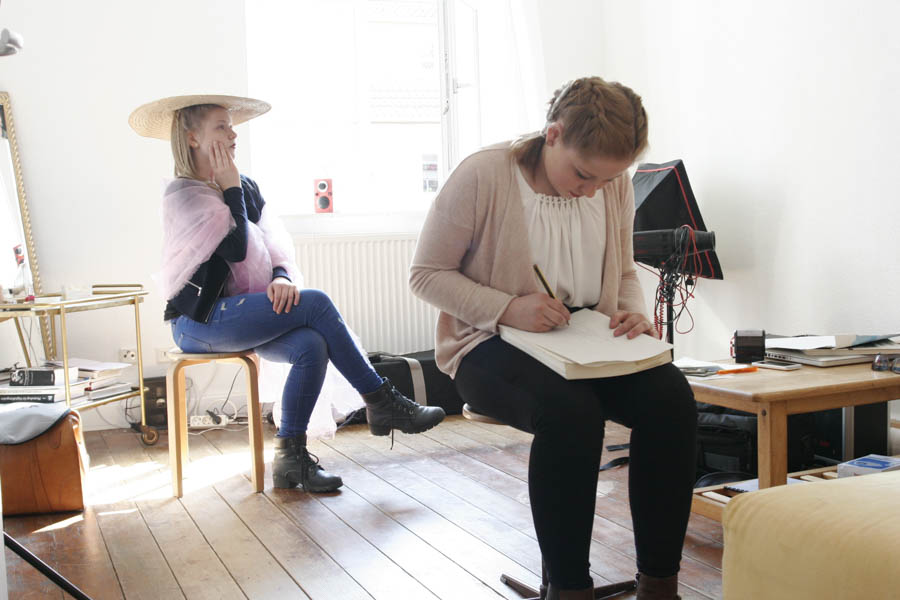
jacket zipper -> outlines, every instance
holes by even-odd
[[[216,304],[216,300],[220,297],[225,285],[226,281],[224,279],[220,285],[217,293],[214,297],[210,307],[203,321],[204,323],[208,323],[209,320],[214,309]],[[199,291],[198,294],[199,297]]]

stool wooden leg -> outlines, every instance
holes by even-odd
[[[183,460],[187,445],[186,406],[184,395],[185,387],[184,364],[177,362],[170,366],[167,373],[167,413],[169,433],[168,437],[170,464],[172,480],[173,496],[179,498],[183,496],[182,478]]]
[[[244,365],[247,380],[248,400],[248,428],[249,432],[252,462],[251,477],[256,492],[262,492],[264,488],[264,451],[258,377],[259,373],[258,363],[249,357],[244,357],[242,361]]]

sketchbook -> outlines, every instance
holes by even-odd
[[[541,333],[524,331],[503,325],[499,325],[500,335],[503,340],[530,355],[567,379],[583,379],[619,376],[638,372],[671,362],[672,345],[647,335],[640,335],[630,340],[624,335],[615,338],[609,326],[610,317],[596,311],[584,309],[573,313],[568,326]]]

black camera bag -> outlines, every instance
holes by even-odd
[[[698,402],[697,459],[697,478],[716,472],[741,472],[756,478],[758,472],[757,457],[757,418],[755,414]],[[814,413],[788,415],[787,423],[788,433],[788,471],[796,471],[814,467],[817,436]]]
[[[464,402],[460,397],[451,378],[437,368],[434,356],[434,349],[400,355],[395,355],[382,352],[370,352],[367,357],[378,374],[389,379],[398,390],[421,405],[439,406],[448,414],[461,414]]]

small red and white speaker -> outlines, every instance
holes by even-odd
[[[333,213],[333,188],[331,179],[314,179],[315,209],[315,213]]]

